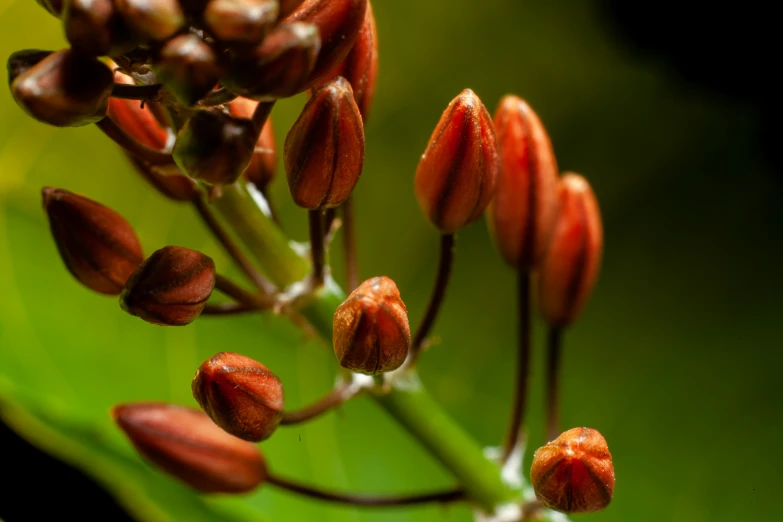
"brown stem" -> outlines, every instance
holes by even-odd
[[[324,233],[322,215],[321,210],[309,210],[309,227],[311,248],[313,285],[317,287],[323,286],[324,280],[325,250],[324,245]]]
[[[280,425],[293,425],[308,421],[323,414],[340,405],[353,396],[348,390],[346,386],[335,389],[314,403],[298,410],[284,412]]]
[[[260,102],[256,107],[253,114],[252,119],[256,131],[259,135],[261,131],[268,118],[275,103],[275,101],[269,101],[267,102]]]
[[[519,347],[517,359],[517,370],[512,408],[508,429],[504,446],[502,461],[505,463],[521,439],[527,399],[529,375],[531,327],[530,298],[530,287],[531,275],[529,271],[523,271],[518,274],[518,292],[519,312],[518,323]]]
[[[546,375],[547,379],[546,386],[547,437],[549,441],[554,440],[560,434],[559,425],[559,379],[562,339],[562,329],[556,326],[553,326],[549,329],[547,341],[547,366]]]
[[[153,149],[139,142],[130,136],[113,121],[110,117],[106,117],[94,124],[100,129],[110,138],[128,152],[138,158],[143,160],[151,165],[170,165],[174,163],[172,156],[167,153]]]
[[[235,315],[258,311],[262,308],[258,306],[244,303],[228,302],[229,303],[211,304],[207,304],[204,308],[201,313],[202,316],[207,315],[216,316],[231,315]]]
[[[301,484],[268,472],[266,481],[271,484],[294,493],[321,500],[357,506],[384,507],[415,505],[433,502],[446,503],[467,499],[464,491],[458,488],[434,492],[403,496],[382,496],[349,494],[325,490]]]
[[[269,308],[274,305],[274,298],[255,294],[246,290],[228,278],[220,274],[215,274],[215,288],[226,295],[238,302],[249,306],[253,306],[260,309]]]
[[[355,239],[355,227],[352,197],[350,195],[342,205],[343,229],[343,239],[345,262],[346,283],[348,292],[353,291],[359,284],[359,277],[357,255],[357,249]]]
[[[223,87],[211,91],[203,98],[197,102],[197,105],[207,107],[222,105],[230,102],[237,98],[237,95],[230,92]]]
[[[140,85],[130,84],[114,83],[112,87],[111,96],[115,98],[134,100],[150,100],[158,97],[163,86],[159,84],[151,85]]]

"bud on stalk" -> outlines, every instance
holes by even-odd
[[[192,382],[192,393],[198,403],[215,423],[230,434],[245,440],[258,442],[267,439],[276,429],[282,418],[284,407],[283,388],[280,379],[263,365],[248,357],[235,353],[222,352],[215,355],[200,366]]]
[[[377,374],[398,369],[406,359],[410,342],[410,331],[406,307],[401,299],[397,286],[390,278],[383,276],[370,279],[359,285],[337,309],[334,315],[333,342],[336,356],[341,366],[350,370],[370,374]]]
[[[274,179],[277,167],[277,149],[271,117],[268,117],[259,136],[253,156],[244,174],[245,179],[262,190]],[[240,117],[251,119],[258,102],[245,98],[240,97],[229,103],[229,109],[230,113]]]
[[[496,138],[491,119],[482,102],[472,90],[466,88],[449,105],[435,128],[429,143],[419,162],[415,177],[415,190],[418,201],[428,220],[444,234],[453,233],[479,218],[494,194],[499,162]]]
[[[542,314],[547,322],[554,327],[563,327],[568,325],[578,316],[591,292],[597,278],[602,252],[603,234],[599,207],[594,194],[585,178],[577,174],[567,173],[561,178],[558,188],[559,205],[560,209],[550,243],[542,264],[539,282],[539,302]]]
[[[162,41],[174,35],[185,24],[185,17],[178,0],[112,0],[125,25],[129,28],[139,42]]]
[[[203,19],[213,36],[219,40],[226,42],[237,42],[251,44],[261,42],[269,29],[276,21],[278,14],[278,0],[209,0],[203,14]]]
[[[193,105],[213,89],[221,75],[221,71],[217,55],[210,45],[194,34],[182,34],[170,40],[161,48],[157,58],[153,64],[153,69],[160,80],[176,97],[183,104],[187,106]]]
[[[132,403],[116,406],[111,410],[114,421],[124,432],[139,453],[159,468],[197,490],[207,493],[245,493],[257,488],[266,478],[266,466],[262,456],[254,444],[241,440],[223,431],[202,412],[191,408],[161,403]]]

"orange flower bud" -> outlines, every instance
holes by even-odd
[[[604,437],[596,430],[588,428],[574,428],[563,433],[555,440],[538,449],[534,455],[531,470],[531,481],[537,498],[549,508],[568,513],[599,511],[607,506],[611,501],[615,484],[615,476],[611,455]]]
[[[560,211],[541,269],[539,284],[539,303],[543,317],[550,325],[561,327],[568,325],[578,316],[591,292],[597,278],[602,253],[603,235],[599,206],[587,180],[579,175],[567,172],[559,182],[558,191]]]
[[[108,116],[115,123],[126,133],[137,141],[155,150],[163,150],[168,140],[168,133],[160,124],[147,104],[142,104],[141,101],[116,98],[109,99]],[[128,76],[116,70],[114,76],[114,83],[133,85],[133,80]]]
[[[144,258],[140,243],[131,225],[118,213],[92,200],[65,190],[46,187],[42,190],[43,204],[49,219],[51,231],[60,254],[67,268],[77,280],[94,291],[111,295],[119,295],[127,280]]]
[[[558,173],[551,142],[541,121],[525,101],[516,96],[508,95],[501,100],[495,116],[495,121],[501,160],[501,166],[495,197],[488,210],[488,224],[495,243],[506,262],[516,269],[527,270],[537,267],[541,261],[550,237],[557,211],[556,189]]]
[[[41,61],[48,56],[54,51],[39,50],[35,49],[26,49],[12,53],[7,62],[8,82],[10,86],[15,78]]]
[[[185,16],[178,0],[113,0],[116,9],[122,18],[125,24],[139,40],[143,42],[151,40],[156,41],[162,41],[174,35],[185,24]]]
[[[257,142],[254,154],[244,174],[245,179],[260,189],[264,189],[275,177],[277,166],[277,149],[271,117],[267,117]],[[240,117],[251,118],[258,102],[242,97],[236,99],[229,104],[229,109],[232,114]]]
[[[68,0],[63,2],[62,21],[66,37],[72,48],[80,53],[92,56],[114,55],[129,51],[135,46],[131,40],[130,32],[116,8],[114,0]]]
[[[305,106],[301,114],[287,135],[284,146],[284,162],[290,191],[296,204],[311,210],[336,207],[343,203],[351,193],[359,179],[362,171],[365,149],[364,131],[361,116],[355,102],[350,84],[341,76],[316,91]]]
[[[255,444],[241,440],[223,431],[201,411],[181,406],[159,403],[132,403],[116,406],[111,410],[114,421],[124,432],[139,453],[160,469],[201,492],[212,493],[245,493],[257,488],[266,478],[266,467],[264,459]]]
[[[181,103],[187,106],[193,105],[213,89],[221,75],[221,71],[217,55],[210,45],[194,34],[182,34],[168,41],[161,49],[158,57],[154,63],[153,68],[160,81],[172,92]]]
[[[215,284],[215,269],[213,260],[200,252],[177,246],[167,246],[155,252],[138,267],[129,278],[120,296],[120,304],[125,311],[153,324],[172,326],[182,326],[190,323],[200,314],[211,294]]]
[[[214,37],[220,40],[227,42],[258,43],[263,39],[268,30],[276,21],[278,14],[278,4],[276,0],[210,0],[207,4],[203,14],[204,21]]]
[[[215,355],[200,366],[192,382],[192,393],[198,403],[215,423],[230,434],[249,441],[261,441],[267,439],[275,430],[282,419],[284,406],[283,388],[280,379],[263,365],[248,357],[235,353],[222,352]]]
[[[499,162],[496,138],[491,119],[482,102],[472,90],[466,88],[449,105],[435,128],[427,148],[421,158],[415,176],[415,190],[418,201],[428,219],[444,233],[453,233],[479,218],[494,194]]]
[[[400,367],[407,357],[410,341],[410,331],[406,307],[401,298],[397,286],[390,278],[383,276],[367,280],[357,287],[337,309],[334,315],[333,344],[337,358],[341,366],[350,370],[370,374],[376,374],[391,371]]]

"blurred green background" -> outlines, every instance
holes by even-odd
[[[549,129],[562,169],[579,171],[591,179],[602,207],[607,244],[599,285],[584,314],[565,339],[563,427],[590,426],[603,432],[614,456],[617,478],[615,498],[608,510],[578,520],[638,522],[773,520],[780,509],[776,496],[782,484],[776,452],[782,433],[780,370],[783,308],[781,184],[762,148],[763,110],[753,98],[715,89],[688,76],[687,64],[674,70],[663,56],[633,48],[602,1],[532,3],[509,0],[374,0],[381,50],[379,87],[368,126],[365,171],[356,193],[361,276],[388,275],[398,283],[414,324],[426,304],[437,256],[437,235],[420,214],[412,190],[413,172],[441,111],[462,88],[473,88],[492,112],[502,94],[514,92],[530,101]],[[163,200],[131,172],[117,148],[93,128],[58,130],[28,119],[0,89],[0,411],[7,423],[39,446],[96,477],[134,516],[147,520],[262,520],[316,520],[357,522],[471,520],[467,508],[435,506],[382,511],[358,510],[311,502],[266,487],[244,499],[199,497],[141,463],[111,423],[107,411],[115,402],[162,400],[194,405],[188,385],[197,365],[217,351],[238,351],[261,360],[282,378],[290,407],[304,404],[331,388],[335,366],[329,347],[309,340],[284,320],[273,318],[203,319],[188,328],[158,328],[122,313],[115,300],[86,291],[69,276],[59,260],[40,206],[40,187],[50,185],[82,193],[119,211],[136,227],[148,252],[170,243],[203,250],[225,268],[229,261],[208,237],[190,208]],[[515,340],[513,274],[497,257],[482,221],[460,232],[454,281],[434,332],[441,341],[422,360],[422,378],[445,409],[484,446],[501,441],[510,402]],[[308,482],[364,492],[418,491],[451,484],[449,476],[368,399],[360,399],[305,427],[282,428],[262,447],[273,470]],[[62,48],[60,24],[30,0],[0,1],[0,57],[22,48]],[[543,444],[540,323],[535,324],[538,346],[529,425],[531,449]],[[300,240],[306,238],[304,214],[290,202],[283,176],[272,187],[284,227]],[[280,144],[303,102],[298,98],[278,104],[272,116]],[[29,488],[67,491],[68,484],[49,482],[43,472]]]

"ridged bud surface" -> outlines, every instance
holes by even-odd
[[[271,117],[267,117],[257,142],[254,154],[244,174],[246,180],[263,190],[275,177],[278,162],[277,147]],[[229,103],[229,111],[238,117],[251,118],[258,102],[245,98],[240,97]]]
[[[192,393],[198,403],[215,423],[229,433],[245,440],[258,442],[266,439],[274,432],[281,420],[284,408],[284,399],[282,383],[267,367],[248,357],[235,353],[222,352],[215,355],[200,366],[192,382]]]
[[[278,0],[209,0],[202,17],[213,36],[218,39],[225,42],[257,43],[261,41],[278,16]]]
[[[453,233],[479,218],[487,206],[494,193],[499,167],[499,159],[495,133],[490,116],[478,96],[471,89],[465,89],[450,103],[437,125],[426,149],[419,162],[415,177],[415,191],[419,204],[428,220],[443,233]]]
[[[334,316],[333,343],[336,356],[341,366],[354,371],[369,374],[375,374],[391,371],[400,367],[407,356],[410,340],[410,331],[406,307],[401,298],[397,286],[390,278],[383,276],[367,280],[357,287],[337,309]]]
[[[160,80],[175,96],[181,103],[187,106],[193,105],[213,89],[219,79],[221,72],[217,55],[210,45],[194,34],[183,34],[169,40],[161,49],[158,56],[153,65],[153,69]]]
[[[185,24],[185,16],[178,0],[113,0],[116,9],[120,14],[125,24],[139,41],[162,41],[174,35]]]

